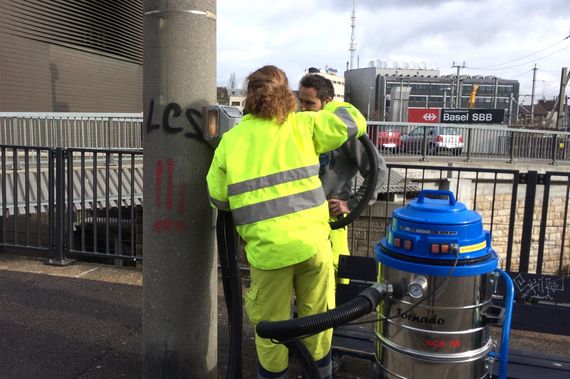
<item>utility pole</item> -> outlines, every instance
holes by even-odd
[[[569,128],[570,130],[570,126],[568,123],[568,95],[566,95],[564,99],[564,131],[568,131]]]
[[[532,91],[530,97],[530,123],[533,127],[534,125],[534,88],[536,84],[536,72],[537,68],[536,67],[536,62],[533,69],[532,70]]]
[[[495,77],[494,80],[494,87],[493,104],[493,109],[496,109],[497,107],[498,89],[498,81],[499,81],[498,77]]]
[[[403,80],[402,78],[400,84],[399,103],[399,110],[398,108],[399,114],[398,121],[401,122],[402,122],[403,118]]]
[[[561,74],[561,79],[560,90],[558,98],[557,120],[556,123],[556,130],[562,130],[563,123],[565,110],[565,101],[562,99],[565,99],[565,88],[568,82],[569,78],[568,73],[568,68],[563,66]]]
[[[512,92],[510,93],[509,110],[509,125],[512,125],[513,115],[512,110],[513,106],[514,96]]]
[[[205,179],[212,157],[212,148],[205,142],[200,130],[202,106],[216,103],[216,1],[190,0],[144,0],[144,71],[143,78],[145,130],[144,141],[144,208],[143,231],[144,255],[143,280],[143,378],[217,378],[217,261],[214,252],[214,234],[211,208],[209,204]]]
[[[455,104],[454,108],[456,109],[460,107],[460,69],[462,68],[466,68],[465,63],[464,61],[462,65],[456,65],[454,61],[452,66],[453,68],[457,68],[456,81],[456,97]]]
[[[556,100],[553,107],[553,111],[550,113],[546,122],[546,126],[550,125],[554,114],[554,109],[556,109],[557,116],[560,117],[560,102],[562,102],[562,97],[564,97],[565,89],[566,86],[570,80],[570,75],[567,74],[568,69],[566,67],[562,68],[561,83],[559,96]],[[558,128],[559,118],[555,121],[555,128],[559,129]]]

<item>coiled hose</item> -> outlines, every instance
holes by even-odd
[[[342,305],[326,312],[305,317],[281,321],[263,321],[259,322],[256,328],[257,334],[263,338],[273,339],[279,341],[286,341],[296,337],[315,334],[327,329],[336,327],[361,317],[373,311],[379,303],[391,293],[391,286],[377,283],[370,287],[365,289],[353,299]]]

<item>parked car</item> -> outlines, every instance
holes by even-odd
[[[427,126],[427,133],[425,142],[427,146],[427,154],[432,155],[436,155],[443,152],[449,152],[459,156],[462,152],[463,148],[463,137],[460,129],[452,127],[434,126]],[[407,152],[423,153],[424,135],[424,126],[415,129],[401,138],[402,149]]]
[[[373,126],[368,128],[368,135],[371,141],[376,145],[379,150],[388,151],[392,151],[396,152],[400,150],[402,143],[401,136],[401,132],[393,128],[388,128],[381,131],[377,126]]]

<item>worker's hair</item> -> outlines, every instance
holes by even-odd
[[[318,74],[314,73],[311,73],[304,75],[300,82],[300,87],[313,88],[317,91],[317,98],[324,102],[329,98],[334,100],[334,88],[332,82],[328,79]]]
[[[275,118],[279,124],[282,124],[290,113],[294,112],[296,108],[296,100],[289,87],[287,76],[283,71],[275,66],[267,65],[250,74],[247,79],[247,90],[244,108],[244,112],[265,119],[271,119]]]

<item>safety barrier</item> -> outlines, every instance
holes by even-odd
[[[142,148],[142,130],[143,120],[142,113],[79,113],[57,112],[48,113],[28,112],[0,112],[0,141],[5,145],[65,147],[116,148]]]
[[[107,258],[121,262],[140,260],[142,252],[141,230],[142,222],[142,150],[95,149],[79,148],[72,149],[0,145],[0,181],[2,216],[0,224],[0,245],[5,252],[39,255],[49,259],[56,264],[65,264],[69,257],[79,256]]]
[[[353,255],[372,257],[375,244],[384,236],[391,219],[392,210],[405,205],[423,189],[440,189],[453,191],[459,201],[482,215],[484,228],[491,232],[492,245],[501,258],[503,267],[513,279],[516,297],[514,328],[547,333],[570,335],[570,324],[566,321],[570,315],[570,233],[568,226],[570,191],[570,172],[549,171],[545,172],[463,167],[399,164],[389,163],[388,182],[381,191],[378,201],[360,216],[349,229],[349,246]],[[550,321],[546,324],[543,319],[547,313]]]
[[[519,161],[540,161],[550,163],[568,163],[570,159],[570,133],[561,131],[521,129],[489,125],[436,124],[403,123],[385,122],[368,122],[368,134],[372,141],[387,159],[401,157],[411,158],[423,160],[432,160],[442,157],[456,156],[465,160],[483,159],[488,160],[498,160],[511,163]]]

